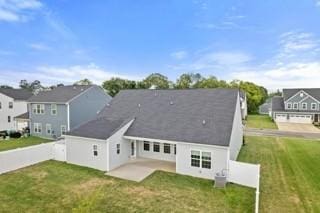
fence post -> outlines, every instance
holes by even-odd
[[[258,172],[259,170],[257,180],[256,193],[255,208],[255,213],[258,213],[259,211],[259,200],[260,190],[259,192],[260,186],[260,163],[258,166]]]

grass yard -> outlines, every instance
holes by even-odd
[[[0,151],[4,151],[18,148],[30,146],[39,144],[49,142],[51,142],[51,140],[41,138],[32,136],[26,138],[22,137],[18,139],[2,140],[0,140]]]
[[[228,212],[252,212],[254,208],[254,190],[249,188],[231,184],[225,189],[217,189],[213,188],[212,181],[158,171],[154,173],[142,182],[138,183],[118,179],[107,176],[102,172],[87,168],[54,161],[49,161],[30,167],[25,168],[11,173],[0,175],[0,209],[4,212],[114,212]]]
[[[320,141],[292,138],[262,137],[246,137],[246,145],[242,149],[239,158],[242,161],[261,164],[261,183],[260,212],[320,212]]]
[[[272,121],[270,117],[266,115],[248,115],[247,118],[246,127],[251,128],[268,129],[278,129],[276,123]]]

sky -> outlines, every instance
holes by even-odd
[[[117,77],[140,80],[152,73],[157,72],[167,76],[173,81],[183,73],[200,73],[204,76],[212,76],[229,81],[234,79],[250,81],[272,90],[299,87],[320,87],[320,0],[226,0],[222,1],[212,0],[160,0],[156,1],[144,0],[93,0],[89,1],[53,0],[0,0],[0,84],[16,86],[22,78],[31,81],[38,79],[46,86],[60,83],[69,84],[84,78],[88,78],[98,85],[112,77]]]

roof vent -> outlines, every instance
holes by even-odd
[[[300,94],[300,97],[303,97],[304,95],[304,93],[302,91]]]
[[[81,92],[82,91],[85,89],[81,88]]]
[[[138,105],[139,109],[141,106],[140,102]]]
[[[170,101],[170,105],[173,105],[173,101]]]
[[[73,89],[77,89],[76,85],[75,87],[74,85]]]
[[[202,123],[202,125],[205,125],[206,124],[206,120],[203,120]]]

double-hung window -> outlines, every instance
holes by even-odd
[[[93,154],[94,156],[98,156],[98,146],[97,145],[93,145]]]
[[[51,124],[46,124],[46,133],[47,135],[51,135],[52,133],[52,129]]]
[[[65,125],[61,125],[61,130],[60,128],[61,132],[61,135],[65,135],[66,133],[66,126]]]
[[[12,122],[11,121],[11,116],[8,116],[8,123]]]
[[[153,152],[160,152],[160,143],[154,142],[153,145]]]
[[[298,109],[298,103],[294,103],[293,105],[293,109]]]
[[[44,104],[35,104],[33,105],[32,106],[34,115],[35,114],[44,114],[44,107],[45,109]]]
[[[117,154],[120,154],[120,144],[116,144]]]
[[[192,150],[191,153],[191,166],[194,167],[200,167],[200,151],[198,151]]]
[[[9,102],[9,109],[12,109],[13,107],[13,102]]]
[[[41,133],[42,131],[42,124],[40,123],[34,123],[34,133]]]
[[[164,143],[164,153],[169,154],[171,153],[171,145],[167,143]]]
[[[207,169],[211,169],[211,152],[210,152],[191,150],[191,166],[194,167],[199,167]]]
[[[211,152],[202,152],[202,160],[201,165],[202,163],[202,168],[211,169]]]
[[[150,151],[150,143],[146,141],[144,141],[143,147],[144,151]]]
[[[287,103],[287,109],[291,109],[292,107],[292,103]]]
[[[302,103],[302,109],[305,110],[307,109],[307,103]]]
[[[311,106],[311,110],[316,110],[317,106],[317,104],[316,103],[312,103]]]
[[[57,113],[57,105],[55,104],[51,104],[51,115],[56,115]]]

